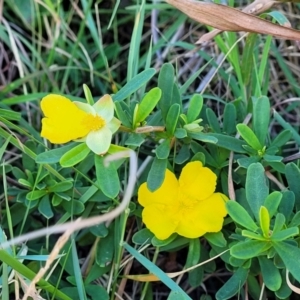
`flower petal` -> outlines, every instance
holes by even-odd
[[[161,204],[167,206],[177,205],[178,199],[178,182],[175,176],[172,172],[167,169],[166,172],[164,182],[160,188],[153,192],[149,191],[147,187],[147,183],[143,183],[140,187],[138,191],[138,201],[142,206],[146,207],[153,204]]]
[[[81,110],[86,112],[87,113],[94,115],[96,115],[96,111],[93,106],[92,106],[89,104],[77,101],[72,102]]]
[[[195,161],[187,164],[183,169],[179,179],[180,190],[186,194],[198,200],[203,200],[212,195],[215,190],[217,177],[208,167],[203,167],[201,162]]]
[[[93,105],[93,107],[98,115],[100,115],[107,123],[111,121],[114,115],[114,104],[112,99],[110,95],[107,94],[103,96]]]
[[[41,136],[48,139],[52,143],[65,143],[75,139],[83,137],[88,134],[88,129],[82,126],[82,120],[86,117],[86,113],[78,108],[72,101],[67,98],[60,95],[50,94],[42,99],[41,104],[41,108],[45,116],[42,120],[42,127]]]
[[[215,193],[203,201],[199,201],[194,207],[186,211],[182,214],[180,222],[176,228],[176,232],[181,235],[190,238],[196,238],[201,236],[208,232],[219,232],[222,228],[223,222],[227,212],[225,208],[225,203],[228,198],[223,194],[219,193]]]
[[[104,154],[107,152],[111,143],[112,135],[111,131],[106,127],[104,127],[99,130],[89,132],[86,138],[86,143],[89,148],[95,153],[99,155]]]
[[[114,117],[113,118],[108,124],[107,122],[107,127],[112,131],[110,132],[115,133],[119,128],[121,124],[121,121],[118,119]]]
[[[148,206],[143,210],[142,217],[143,221],[148,229],[159,239],[162,240],[167,239],[171,234],[175,232],[175,229],[177,225],[178,221],[174,218],[173,214],[170,214],[168,210],[166,210],[164,205],[156,204]]]

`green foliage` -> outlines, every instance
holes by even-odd
[[[300,281],[299,251],[300,201],[300,181],[299,156],[295,147],[300,145],[299,125],[296,121],[300,91],[297,74],[297,58],[288,56],[294,44],[281,41],[279,50],[273,38],[251,33],[239,44],[236,32],[225,32],[215,36],[212,48],[195,48],[194,41],[184,34],[178,39],[181,29],[192,28],[195,24],[165,3],[146,1],[117,1],[112,5],[105,1],[82,1],[69,7],[59,1],[29,1],[24,7],[24,0],[4,1],[0,34],[3,45],[0,103],[1,222],[0,239],[0,271],[1,300],[15,299],[17,286],[21,295],[48,259],[53,263],[36,285],[42,298],[65,299],[111,299],[123,292],[133,299],[153,299],[158,296],[173,299],[193,299],[201,293],[201,299],[268,298],[297,299],[286,280],[287,271],[292,285]],[[149,190],[154,192],[162,185],[167,168],[177,176],[189,161],[200,161],[217,175],[216,191],[231,197],[226,203],[227,214],[221,232],[207,232],[203,237],[191,239],[174,233],[167,240],[159,240],[143,223],[143,211],[137,200],[139,186],[146,181]],[[40,100],[51,92],[62,95],[74,101],[92,104],[104,94],[110,94],[114,101],[115,115],[122,125],[113,136],[108,152],[102,156],[92,153],[83,140],[76,140],[64,145],[51,144],[40,136],[41,122]],[[47,231],[31,242],[32,236],[20,243],[7,246],[8,241],[32,231],[58,227],[69,221],[109,215],[124,200],[131,181],[135,181],[125,209],[121,214],[96,225],[74,232],[62,241]],[[262,15],[285,26],[289,21],[281,12],[273,11]],[[129,150],[136,152],[138,172],[132,176]],[[183,266],[189,275],[171,279],[167,272],[171,273]],[[203,279],[210,288],[207,295],[203,295]],[[52,262],[52,250],[60,252]],[[224,281],[215,281],[215,274],[221,275]],[[151,284],[154,275],[162,283]],[[299,7],[295,5],[293,15],[299,14]],[[23,284],[14,285],[14,280],[19,280]],[[134,278],[127,279],[128,274],[134,274]]]

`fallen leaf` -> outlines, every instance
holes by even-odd
[[[286,39],[295,40],[300,40],[300,31],[278,25],[255,16],[224,5],[190,0],[165,0],[165,1],[178,9],[196,21],[216,28],[225,31],[241,31],[258,33],[263,34],[267,34]],[[257,6],[257,2],[251,9],[258,10],[264,7]],[[273,1],[265,1],[267,3]]]
[[[251,3],[242,9],[241,11],[248,14],[252,14],[254,15],[259,14],[267,10],[273,6],[276,2],[272,0],[255,0],[255,1]],[[223,30],[217,29],[213,29],[213,30],[201,36],[201,38],[194,44],[201,44],[210,41],[217,35],[224,31]]]

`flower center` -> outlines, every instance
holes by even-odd
[[[198,201],[190,196],[185,194],[186,193],[180,192],[179,194],[179,198],[178,198],[180,210],[183,213],[193,209],[195,205],[196,205]]]
[[[104,119],[98,115],[87,114],[83,120],[83,125],[91,131],[96,131],[100,129],[105,126],[106,123]]]

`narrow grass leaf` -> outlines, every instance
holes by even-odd
[[[298,132],[292,127],[290,123],[286,122],[281,116],[279,113],[274,110],[273,109],[274,118],[284,129],[289,130],[292,134],[293,138],[297,144],[299,147],[300,145],[300,136]],[[300,97],[300,93],[299,91],[299,95]]]
[[[138,74],[134,77],[121,88],[116,94],[111,97],[115,101],[120,101],[124,100],[144,85],[154,76],[155,72],[156,72],[154,68],[150,68],[150,69],[145,70]]]
[[[187,300],[191,300],[191,299],[181,288],[158,267],[136,250],[126,243],[122,244],[126,250],[136,259],[151,273],[152,273],[156,276],[167,286],[172,290],[170,291],[176,292],[184,297],[183,299]]]
[[[30,280],[34,279],[36,275],[37,274],[16,259],[10,255],[4,250],[0,250],[0,260],[10,266],[17,272]],[[63,300],[72,300],[72,299],[60,291],[55,287],[51,285],[48,281],[42,279],[38,281],[37,286],[46,291],[47,291],[53,295],[55,295],[55,298],[59,298]]]
[[[257,34],[248,34],[243,51],[241,63],[241,72],[243,80],[244,85],[246,86],[249,84],[252,73],[254,61],[253,60],[253,56],[254,48],[256,45],[257,38]]]

